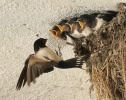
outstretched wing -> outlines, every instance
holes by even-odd
[[[20,86],[24,86],[26,82],[26,76],[28,64],[29,60],[31,55],[26,59],[25,64],[25,65],[19,77],[16,88],[18,90],[22,87]]]
[[[62,69],[71,68],[82,68],[84,62],[86,62],[89,56],[90,55],[85,55],[87,56],[82,56],[70,59],[64,61],[60,61],[55,67],[62,68]]]
[[[29,56],[27,60],[25,61],[25,65],[21,73],[17,83],[16,89],[18,90],[23,86],[24,86],[26,82],[27,82],[29,86],[31,82],[35,82],[35,79],[41,75],[43,73],[52,71],[54,69],[53,66],[54,66],[58,63],[54,61],[47,61],[36,58],[34,55],[30,55],[32,56]]]

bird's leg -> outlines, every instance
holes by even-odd
[[[56,50],[55,51],[55,52],[58,56],[58,51]]]
[[[55,50],[56,54],[60,56],[61,58],[62,55],[61,50],[61,46],[58,45],[58,50],[59,51]]]
[[[59,52],[59,56],[62,56],[61,50],[61,46],[59,44],[58,46]]]

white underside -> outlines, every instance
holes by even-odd
[[[47,47],[43,48],[41,48],[36,54],[36,55],[39,59],[50,60],[48,59],[56,61],[58,61],[56,62],[63,60],[63,58],[57,55],[54,51]],[[49,59],[44,58],[46,57],[49,58]]]
[[[80,38],[84,36],[86,37],[90,35],[92,33],[93,33],[92,29],[88,27],[84,27],[86,28],[80,33],[75,29],[74,33],[71,35],[76,38]]]
[[[71,35],[75,38],[80,38],[84,36],[75,29],[73,33]]]
[[[95,31],[96,31],[106,22],[104,20],[100,18],[96,18],[97,20],[97,25],[92,29]]]
[[[86,37],[90,35],[92,32],[93,34],[93,30],[91,28],[87,27],[86,26],[84,30],[83,30],[81,34]]]

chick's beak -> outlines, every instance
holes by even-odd
[[[85,25],[84,23],[78,20],[75,22],[78,22],[81,28],[84,29]]]
[[[54,30],[50,30],[50,31],[54,37],[57,37],[57,32]]]
[[[56,26],[57,26],[62,34],[63,30],[62,26],[57,24]]]

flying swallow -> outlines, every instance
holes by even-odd
[[[39,38],[41,39],[36,40],[34,43],[34,48],[35,54],[33,54],[29,55],[29,56],[26,60],[24,64],[24,67],[21,73],[17,83],[16,89],[18,90],[26,84],[26,82],[27,82],[29,86],[31,82],[35,83],[35,79],[41,75],[41,74],[49,72],[54,70],[54,67],[65,69],[68,68],[82,68],[83,63],[85,62],[88,57],[89,56],[85,56],[73,58],[67,60],[63,60],[63,58],[58,55],[52,50],[46,46],[46,43],[47,39]]]

